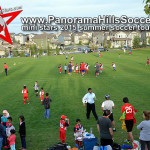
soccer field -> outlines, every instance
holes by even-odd
[[[39,57],[39,59],[29,58],[22,58],[0,59],[0,66],[1,70],[5,61],[9,67],[7,78],[3,72],[0,73],[0,110],[1,114],[4,109],[7,109],[13,119],[13,125],[15,126],[17,133],[16,146],[17,150],[21,145],[20,138],[18,133],[19,121],[18,116],[24,114],[25,118],[27,134],[26,138],[28,150],[43,150],[59,142],[61,142],[59,138],[59,123],[61,114],[67,115],[70,120],[70,125],[67,130],[66,142],[74,147],[74,140],[73,129],[77,118],[80,118],[84,129],[90,132],[90,128],[92,128],[95,135],[99,140],[99,135],[96,126],[96,122],[92,113],[90,120],[86,120],[86,110],[83,106],[82,101],[82,97],[88,92],[87,90],[90,86],[98,99],[95,103],[98,116],[102,115],[101,107],[105,94],[110,94],[111,99],[114,101],[115,105],[114,115],[117,132],[114,133],[114,138],[115,142],[122,144],[127,137],[127,133],[121,129],[121,123],[119,119],[121,115],[121,106],[123,105],[122,98],[127,96],[131,105],[138,110],[136,117],[137,121],[136,125],[143,120],[142,115],[142,110],[149,110],[150,108],[150,66],[145,66],[147,57],[150,57],[150,49],[144,49],[142,50],[133,50],[131,55],[126,54],[124,55],[122,51],[114,52],[103,52],[101,58],[96,57],[98,53],[87,54],[89,55],[82,54],[74,55],[74,64],[79,63],[83,61],[89,63],[89,74],[84,76],[74,74],[71,76],[65,75],[62,69],[62,74],[59,74],[58,67],[61,63],[63,67],[66,62],[68,64],[72,55],[68,56],[68,60],[65,59],[65,56],[49,56]],[[33,87],[35,81],[38,81],[39,87],[43,87],[45,92],[49,93],[52,100],[50,112],[50,120],[44,119],[44,106],[40,106],[40,97],[36,98]],[[99,77],[96,78],[94,72],[94,66],[97,61],[105,66],[103,72]],[[22,91],[24,83],[26,85],[29,92],[29,96],[30,104],[23,104],[23,98]],[[133,131],[134,138],[138,140],[139,132],[135,127]],[[117,72],[112,72],[112,62],[115,62]],[[16,63],[16,65],[12,64]]]

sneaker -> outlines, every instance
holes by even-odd
[[[30,102],[27,103],[30,104]]]
[[[10,148],[8,146],[3,146],[2,148],[6,149]]]

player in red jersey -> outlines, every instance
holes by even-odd
[[[61,63],[58,68],[59,68],[60,73],[61,75],[62,69]]]
[[[5,74],[7,77],[7,72],[8,66],[5,62],[4,65],[3,69],[5,70]]]
[[[26,89],[26,85],[24,85],[24,90],[23,88],[22,92],[24,99],[24,104],[26,103],[26,99],[29,105],[28,93],[28,89]]]
[[[125,122],[128,134],[128,141],[126,142],[132,141],[133,143],[134,139],[132,133],[133,125],[134,127],[134,123],[135,117],[134,119],[135,111],[132,105],[129,104],[129,101],[127,97],[125,97],[124,96],[123,101],[125,104],[122,106],[121,111],[124,115],[125,113]]]
[[[65,143],[66,137],[66,129],[69,125],[69,119],[66,118],[68,117],[64,115],[61,116],[60,125],[60,131],[59,132],[60,138],[62,141],[62,143]],[[66,121],[68,120],[68,124]]]
[[[85,63],[82,62],[81,65],[81,73],[83,77],[85,73]]]
[[[149,58],[147,58],[147,61],[145,66],[149,65],[150,67]]]
[[[43,105],[44,95],[44,91],[42,87],[40,93],[41,105]]]

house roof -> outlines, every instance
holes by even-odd
[[[42,34],[38,34],[33,37],[32,39],[47,39],[45,38],[49,39],[54,38],[52,37],[56,38],[56,35],[51,33],[52,34],[43,33]]]

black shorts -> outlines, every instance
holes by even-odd
[[[101,146],[113,145],[113,140],[111,139],[100,139]]]
[[[35,90],[35,93],[39,92],[37,91],[39,90]]]
[[[127,128],[127,132],[132,132],[133,126],[133,121],[134,123],[133,119],[129,120],[125,120],[126,128]]]
[[[114,121],[113,114],[112,112],[111,115],[109,117],[110,120],[113,121]]]

